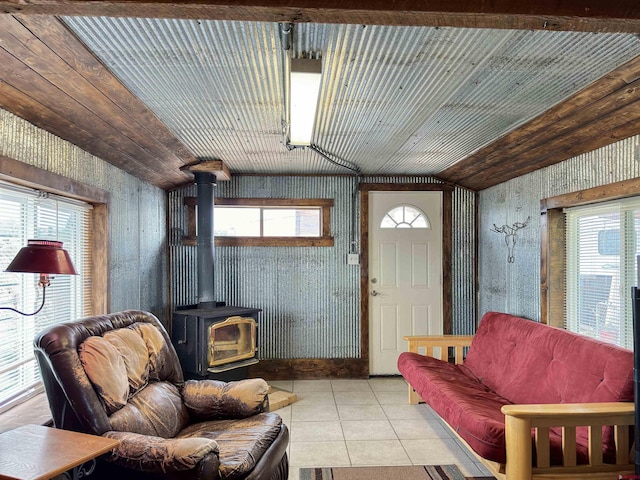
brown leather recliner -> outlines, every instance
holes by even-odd
[[[264,412],[268,410],[267,383],[261,379],[251,379],[228,383],[212,380],[189,380],[185,382],[178,358],[165,330],[156,317],[149,313],[140,311],[126,311],[57,325],[42,332],[35,338],[35,348],[55,426],[59,428],[115,438],[122,442],[98,467],[94,475],[104,478],[141,478],[286,480],[288,476],[288,462],[286,451],[289,436],[287,428],[277,414]]]

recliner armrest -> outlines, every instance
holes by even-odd
[[[106,437],[120,440],[120,445],[113,450],[107,460],[121,466],[144,472],[163,473],[186,471],[193,470],[211,472],[206,475],[195,475],[194,478],[216,478],[219,464],[218,445],[214,440],[203,438],[166,438],[139,434],[131,432],[108,431],[102,435]]]
[[[190,380],[185,383],[182,393],[184,403],[192,418],[199,421],[223,418],[245,418],[262,412],[268,409],[268,384],[264,379],[255,378],[232,382],[225,382],[213,380]]]

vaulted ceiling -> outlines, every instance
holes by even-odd
[[[324,174],[431,175],[478,191],[514,177],[640,133],[640,6],[635,2],[594,0],[587,9],[568,0],[561,9],[539,5],[450,2],[428,12],[418,0],[405,0],[402,5],[354,0],[346,6],[324,0],[313,7],[266,0],[238,4],[194,3],[49,1],[23,3],[0,1],[0,41],[0,106],[157,186],[168,189],[192,181],[180,167],[200,160],[221,159],[234,174]],[[285,81],[288,57],[322,57],[323,71],[313,142],[322,155],[311,149],[286,149],[283,131]],[[279,21],[296,21],[291,49],[283,50]]]

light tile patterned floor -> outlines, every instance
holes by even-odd
[[[453,435],[427,405],[408,405],[407,400],[407,386],[402,378],[373,378],[368,380],[316,380],[269,382],[272,386],[295,392],[299,399],[295,404],[278,410],[290,431],[289,457],[290,461],[290,480],[298,480],[299,467],[324,466],[439,464],[457,464],[465,475],[474,476],[489,475],[481,464]],[[23,408],[17,408],[0,416],[0,431],[15,428],[14,420],[24,423],[41,423],[50,417],[44,395],[40,395]]]
[[[456,464],[466,476],[490,475],[482,465],[450,431],[427,405],[408,405],[407,400],[407,385],[401,377],[393,378],[383,377],[366,380],[317,380],[271,381],[272,386],[295,392],[299,400],[292,405],[277,410],[290,430],[289,458],[290,464],[290,480],[299,480],[299,467],[309,467],[432,464]]]

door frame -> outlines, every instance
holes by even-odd
[[[369,326],[369,234],[369,191],[442,191],[442,279],[443,307],[442,313],[443,319],[443,334],[452,334],[452,281],[451,276],[452,264],[451,260],[452,244],[452,195],[454,188],[452,184],[424,183],[407,184],[387,183],[361,183],[359,187],[360,193],[360,309],[361,313],[360,332],[360,356],[367,377],[370,371]]]

